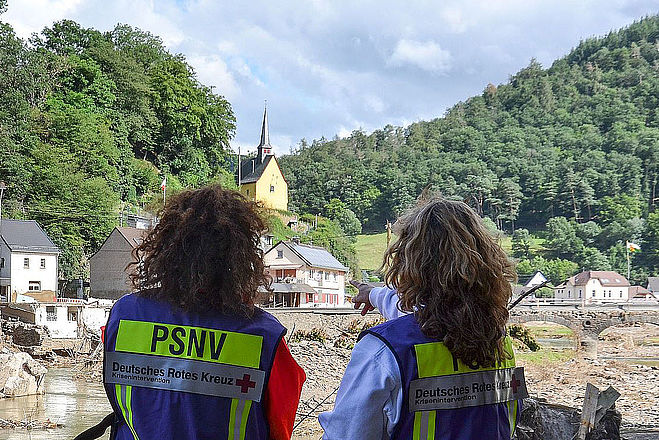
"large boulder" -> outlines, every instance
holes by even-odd
[[[523,407],[517,429],[517,440],[562,440],[576,438],[580,423],[580,409],[552,404],[529,398],[523,400]],[[609,409],[594,429],[586,436],[586,440],[620,440],[621,414],[614,409]]]
[[[43,379],[48,370],[24,351],[17,353],[8,353],[0,354],[0,393],[6,397],[16,397],[43,393]]]

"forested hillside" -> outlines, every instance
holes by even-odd
[[[487,85],[482,94],[454,105],[444,117],[403,128],[388,126],[369,135],[357,130],[345,139],[302,141],[295,153],[280,159],[290,187],[293,208],[303,212],[323,212],[331,199],[340,199],[362,221],[365,230],[382,231],[384,223],[412,204],[419,193],[428,186],[448,197],[464,200],[508,234],[516,232],[512,250],[526,270],[551,266],[556,278],[580,269],[615,269],[626,274],[626,239],[641,245],[643,252],[634,256],[632,278],[637,282],[659,271],[659,187],[659,17],[653,15],[605,37],[586,40],[546,70],[534,60],[503,85]],[[535,235],[546,238],[543,252],[531,253],[527,244]]]
[[[60,258],[61,276],[70,278],[84,275],[85,258],[98,248],[118,220],[119,210],[135,211],[161,197],[159,189],[163,176],[167,175],[169,188],[193,187],[216,179],[235,186],[228,161],[228,143],[234,132],[235,120],[229,103],[220,95],[200,83],[183,55],[168,53],[159,37],[125,25],[119,25],[107,33],[84,28],[72,21],[60,21],[27,41],[18,38],[10,25],[0,22],[0,180],[7,184],[3,205],[3,217],[37,219],[64,252]],[[0,13],[6,2],[0,0]]]

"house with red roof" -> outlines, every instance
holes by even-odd
[[[587,303],[596,302],[621,302],[628,301],[630,284],[628,280],[623,276],[616,272],[610,271],[584,271],[571,277],[554,288],[554,295],[556,299]]]

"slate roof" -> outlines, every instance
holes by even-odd
[[[659,292],[659,277],[648,277],[648,280],[647,289],[652,292]]]
[[[328,251],[324,248],[305,244],[301,244],[289,241],[282,241],[282,243],[290,249],[304,261],[308,266],[316,268],[321,268],[338,270],[347,272],[350,270],[341,263]],[[271,250],[278,246],[278,242]]]
[[[612,271],[584,271],[568,279],[576,286],[582,286],[587,284],[590,279],[598,279],[603,286],[624,287],[630,286],[629,281],[624,276]]]
[[[273,155],[267,155],[262,163],[258,163],[258,158],[253,158],[249,160],[245,161],[241,163],[241,184],[245,184],[254,183],[259,179],[270,162],[274,157]]]
[[[50,253],[60,253],[59,249],[50,239],[46,233],[36,221],[32,220],[21,220],[3,219],[0,223],[0,235],[11,251],[20,251]]]
[[[118,231],[126,240],[130,245],[134,248],[141,244],[145,235],[147,234],[148,230],[129,227],[115,227]]]

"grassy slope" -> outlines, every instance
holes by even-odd
[[[381,234],[363,235],[357,236],[356,251],[360,267],[366,270],[377,270],[381,265],[384,252],[386,249],[386,233],[379,233]]]
[[[381,234],[361,235],[357,236],[356,250],[359,263],[361,268],[370,271],[377,270],[382,262],[382,258],[383,254],[386,249],[386,233],[379,233]],[[542,254],[544,239],[534,238],[532,245],[532,251],[536,254]],[[501,247],[510,255],[512,248],[512,240],[510,236],[504,236],[501,240]]]

